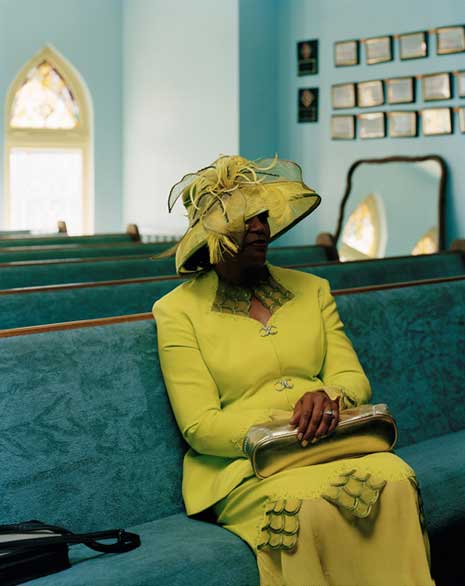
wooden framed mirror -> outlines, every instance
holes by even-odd
[[[445,245],[444,216],[445,191],[447,172],[445,161],[439,155],[427,155],[417,157],[399,156],[358,160],[352,164],[348,172],[345,192],[341,202],[337,227],[333,238],[342,261],[414,254],[426,254],[443,250]]]

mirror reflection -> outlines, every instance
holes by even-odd
[[[445,164],[439,156],[417,158],[399,157],[388,159],[367,159],[354,163],[348,173],[347,188],[341,206],[339,223],[336,235],[337,245],[340,257],[342,261],[404,255],[433,253],[443,248],[442,212],[445,175]]]

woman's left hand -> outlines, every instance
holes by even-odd
[[[331,400],[324,390],[319,390],[305,393],[297,402],[294,408],[294,414],[290,422],[291,425],[298,426],[298,439],[304,448],[310,442],[315,442],[320,438],[329,435],[333,433],[339,421],[339,396],[335,401]]]

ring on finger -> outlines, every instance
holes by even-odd
[[[335,417],[335,413],[333,409],[330,409],[323,411],[323,415],[325,415],[331,419]]]

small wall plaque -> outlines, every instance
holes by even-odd
[[[339,140],[351,140],[355,138],[355,116],[351,115],[333,115],[331,119],[331,138]]]
[[[332,102],[333,108],[337,109],[346,108],[352,108],[356,106],[356,100],[355,83],[345,83],[343,84],[337,84],[332,86]]]
[[[424,31],[420,32],[416,32],[403,34],[399,36],[399,55],[401,60],[413,59],[427,57],[428,51],[427,33]]]
[[[346,41],[342,41],[334,43],[334,60],[336,68],[337,67],[359,65],[359,40],[346,40]]]
[[[390,61],[393,59],[392,46],[392,36],[383,36],[381,37],[377,37],[365,39],[364,44],[365,44],[366,60],[367,64],[375,64]]]
[[[381,138],[385,137],[385,116],[383,112],[358,114],[359,128],[359,135],[361,139]]]
[[[318,40],[314,39],[297,43],[298,76],[309,75],[313,75],[318,74]]]
[[[357,84],[358,103],[359,107],[372,107],[384,104],[384,91],[383,82],[380,80],[371,81],[361,82]]]
[[[425,75],[422,78],[422,84],[423,100],[428,101],[450,99],[452,96],[450,75],[447,71],[446,73],[441,73]]]
[[[387,103],[391,104],[410,103],[415,101],[415,81],[413,77],[400,77],[396,78],[385,79],[387,99]]]
[[[436,29],[437,47],[437,54],[448,54],[461,52],[465,51],[465,26],[451,26],[449,27],[443,27]]]
[[[414,111],[391,111],[387,113],[389,124],[389,137],[413,137],[417,136],[417,113]]]
[[[423,134],[427,136],[432,135],[437,135],[452,134],[452,117],[450,108],[431,108],[429,109],[425,109],[421,111],[423,131]]]
[[[318,100],[319,88],[302,88],[298,90],[298,123],[318,122]]]

